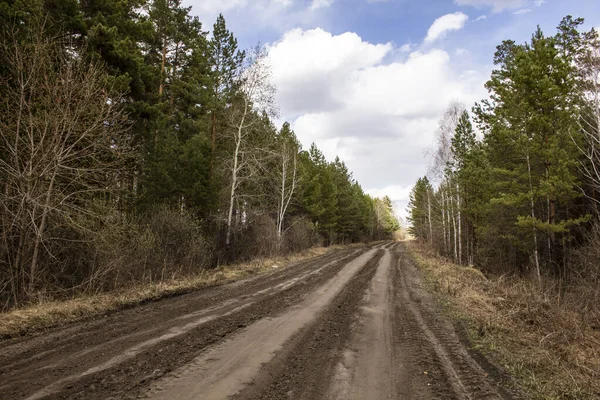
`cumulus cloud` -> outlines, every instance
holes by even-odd
[[[273,70],[273,79],[278,89],[280,106],[294,116],[302,113],[319,111],[330,111],[336,109],[343,101],[343,94],[339,90],[344,86],[342,81],[350,72],[374,65],[380,62],[393,48],[390,43],[374,45],[363,41],[357,34],[348,32],[337,36],[318,28],[311,30],[294,29],[286,33],[280,41],[270,46],[269,50],[270,60]]]
[[[450,31],[459,30],[463,28],[468,19],[467,15],[461,12],[455,12],[457,13],[447,14],[436,19],[430,27],[424,42],[431,43],[438,39],[442,38]]]
[[[403,195],[419,176],[425,174],[424,150],[431,146],[439,118],[449,103],[455,99],[469,104],[485,96],[483,85],[487,73],[453,71],[450,54],[440,49],[414,51],[400,61],[389,61],[398,49],[389,43],[376,44],[365,41],[355,33],[332,34],[321,29],[307,30],[295,29],[285,34],[281,40],[269,46],[269,55],[273,68],[274,83],[278,86],[278,99],[283,119],[290,121],[298,137],[306,148],[313,140],[330,160],[338,154],[354,173],[356,179],[373,193],[388,194],[401,209],[406,199]]]

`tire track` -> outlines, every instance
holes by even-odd
[[[379,249],[374,257],[367,262],[355,276],[351,279],[314,324],[293,338],[271,363],[267,364],[256,378],[253,384],[233,398],[237,400],[256,399],[270,400],[275,399],[315,399],[328,398],[327,394],[337,366],[341,359],[342,353],[352,334],[351,326],[355,323],[357,313],[365,293],[376,271],[384,251]]]
[[[20,354],[32,357],[29,362],[20,364],[0,373],[0,399],[43,398],[107,398],[112,394],[119,398],[132,397],[148,382],[189,361],[205,347],[219,342],[232,333],[265,316],[272,315],[300,301],[311,288],[317,287],[344,266],[347,261],[363,251],[354,249],[340,252],[303,263],[296,268],[290,268],[245,282],[232,284],[203,293],[151,304],[141,308],[149,312],[150,316],[145,321],[142,311],[135,309],[138,318],[131,322],[127,320],[128,312],[115,315],[113,322],[106,327],[96,324],[80,324],[79,329],[88,328],[74,338],[70,347],[68,332],[77,328],[71,327],[50,334],[48,338],[32,337],[33,345],[24,340],[12,345],[12,360],[19,359],[19,345],[26,350]],[[52,338],[57,337],[58,346],[51,348]],[[112,327],[122,325],[114,332]],[[66,337],[60,335],[66,331]]]
[[[423,288],[419,273],[407,255],[402,244],[398,244],[395,249],[396,269],[394,278],[396,290],[395,308],[396,312],[396,346],[400,364],[405,366],[413,364],[413,368],[405,368],[398,380],[398,390],[400,397],[405,394],[416,395],[415,399],[500,399],[508,397],[487,374],[470,356],[456,334],[451,324],[441,316],[432,298]]]

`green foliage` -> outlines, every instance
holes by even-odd
[[[462,113],[450,142],[451,153],[444,180],[437,188],[431,223],[426,212],[427,182],[421,177],[410,195],[411,233],[420,239],[428,239],[427,226],[432,223],[437,248],[458,260],[475,261],[489,268],[505,267],[519,271],[533,265],[539,273],[561,273],[567,268],[569,248],[582,234],[589,219],[589,205],[581,198],[586,192],[581,171],[583,142],[580,115],[587,108],[580,72],[596,38],[595,34],[578,32],[583,20],[568,16],[559,24],[557,35],[548,37],[538,28],[528,43],[520,44],[507,40],[498,46],[494,58],[496,67],[486,85],[491,97],[475,105],[473,109],[483,139],[478,141],[466,110]]]
[[[0,24],[7,28],[0,38],[0,97],[14,100],[19,85],[7,49],[32,50],[35,35],[56,49],[38,71],[61,71],[71,64],[98,70],[95,95],[100,109],[119,109],[119,121],[107,117],[93,129],[115,133],[101,144],[108,149],[100,160],[93,157],[101,146],[82,140],[68,148],[85,154],[72,162],[82,169],[70,168],[74,180],[52,182],[48,191],[56,190],[73,204],[73,210],[64,211],[60,219],[69,223],[51,225],[69,240],[59,246],[45,246],[45,240],[56,242],[57,232],[34,228],[27,235],[4,235],[0,244],[0,286],[12,280],[26,281],[23,267],[12,276],[7,261],[16,249],[35,247],[28,288],[14,291],[30,295],[36,288],[37,259],[48,260],[46,276],[66,276],[53,269],[69,264],[83,272],[67,279],[72,286],[83,285],[93,268],[109,268],[92,264],[101,260],[88,255],[105,249],[94,234],[103,230],[83,196],[74,196],[75,188],[91,198],[100,215],[158,223],[151,229],[167,236],[181,228],[189,238],[178,257],[164,256],[164,263],[174,261],[192,267],[197,256],[192,247],[201,242],[200,250],[216,244],[212,260],[202,258],[202,265],[268,254],[273,250],[300,249],[320,241],[327,245],[390,237],[399,227],[390,199],[375,199],[365,194],[342,160],[327,161],[315,144],[304,152],[288,122],[278,129],[260,103],[249,91],[247,74],[261,57],[247,57],[221,15],[215,20],[211,36],[182,0],[0,0]],[[95,114],[73,100],[53,105],[52,100],[42,108],[58,112],[63,105],[74,108],[64,115],[82,115],[68,132],[92,129],[81,122]],[[3,141],[0,145],[0,166],[26,156]],[[6,124],[17,116],[20,102],[5,101],[0,118]],[[179,246],[176,238],[164,242],[148,241],[162,256]],[[26,219],[12,223],[8,205],[0,215],[0,221],[25,231]],[[109,154],[124,154],[125,143],[129,152],[121,157],[118,170],[107,169]],[[31,220],[44,219],[47,212],[61,208],[45,204],[43,212],[33,211]],[[85,175],[82,170],[94,178],[82,190],[74,183]],[[0,193],[12,193],[9,181],[0,179]],[[11,202],[17,205],[32,199],[11,195]],[[38,154],[52,154],[52,149],[42,143]],[[244,149],[234,138],[242,131]],[[42,174],[36,187],[49,184]],[[126,245],[128,232],[124,232],[119,244]],[[63,165],[49,156],[49,165]],[[166,220],[151,216],[163,213],[169,216]],[[35,96],[23,96],[24,101],[35,101]],[[10,304],[19,303],[16,293]],[[16,175],[15,181],[26,182]],[[31,129],[36,134],[44,130]]]
[[[430,241],[430,225],[432,222],[429,217],[431,204],[433,193],[433,189],[427,177],[423,177],[418,179],[410,194],[409,201],[409,214],[408,221],[411,225],[408,230],[410,234],[419,239],[426,241]]]

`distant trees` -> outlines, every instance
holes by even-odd
[[[593,203],[582,198],[582,194],[591,199],[596,196],[594,167],[597,163],[597,108],[595,91],[599,79],[594,69],[598,44],[597,32],[581,33],[577,30],[584,20],[567,17],[560,23],[556,36],[546,37],[538,27],[530,42],[520,45],[508,40],[498,46],[494,61],[497,67],[486,85],[491,98],[475,105],[473,113],[483,138],[478,140],[466,110],[457,111],[456,105],[452,105],[441,121],[431,176],[443,176],[433,194],[433,217],[428,216],[426,178],[420,179],[413,190],[410,207],[413,234],[424,241],[430,241],[441,252],[453,257],[458,264],[475,263],[487,268],[524,271],[531,267],[538,279],[545,273],[564,277],[576,267],[571,265],[572,251],[588,228]],[[426,229],[428,222],[433,226],[433,235]]]

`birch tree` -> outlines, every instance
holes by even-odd
[[[598,210],[600,190],[600,36],[597,31],[593,30],[586,35],[585,43],[578,65],[578,70],[582,80],[582,95],[585,101],[579,120],[579,127],[583,135],[583,143],[579,144],[573,134],[572,138],[584,157],[580,165],[580,169],[584,177],[592,185],[592,191],[588,196],[593,202],[596,209],[596,214],[600,217]]]
[[[250,53],[245,66],[238,77],[239,89],[227,111],[227,117],[229,128],[230,151],[225,162],[226,171],[229,175],[229,181],[227,197],[226,232],[226,246],[230,247],[233,228],[234,209],[240,198],[239,188],[243,183],[256,177],[261,165],[261,158],[265,156],[265,149],[256,145],[253,136],[256,132],[254,128],[262,122],[262,115],[272,116],[276,115],[276,108],[274,100],[275,88],[270,81],[271,77],[271,69],[268,63],[266,51],[257,47]]]
[[[288,122],[285,122],[277,138],[277,144],[275,154],[277,161],[277,167],[275,171],[277,201],[277,236],[280,243],[283,237],[285,216],[291,201],[295,194],[298,183],[298,173],[297,163],[299,144]]]

